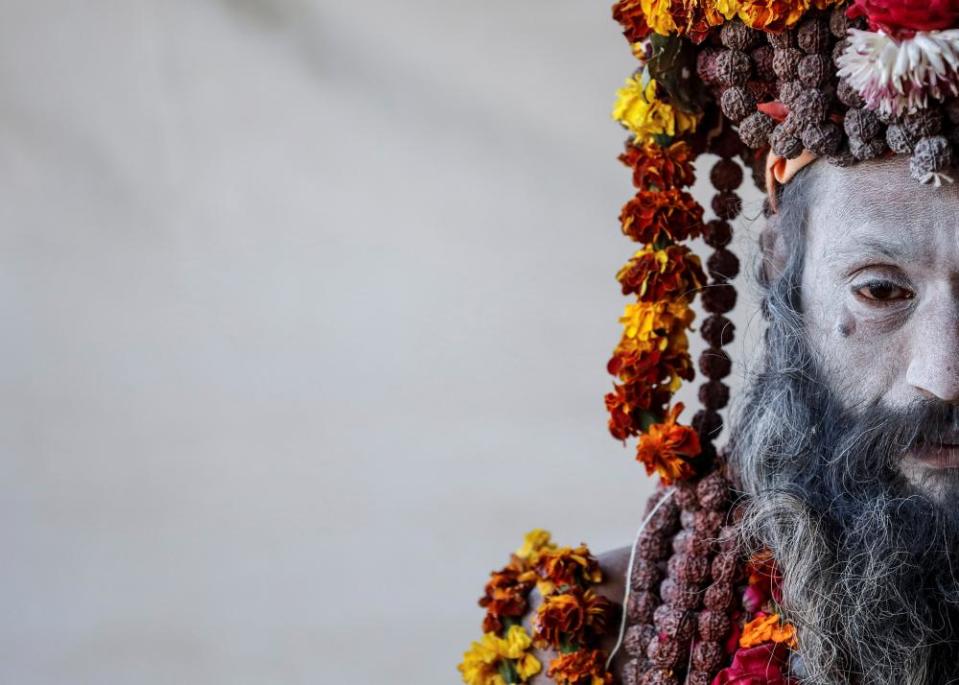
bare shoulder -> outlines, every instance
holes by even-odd
[[[596,592],[618,605],[622,603],[625,589],[625,583],[631,548],[627,546],[608,551],[597,556],[603,575],[602,582],[592,587]],[[533,652],[543,666],[542,671],[530,681],[531,685],[544,685],[551,682],[545,675],[550,662],[557,655],[553,650],[537,650]],[[528,599],[530,608],[523,622],[528,631],[532,630],[532,619],[542,601],[542,596],[535,588]],[[612,628],[603,641],[601,647],[608,652],[615,645],[618,635],[618,624]]]

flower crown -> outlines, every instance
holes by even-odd
[[[776,211],[777,188],[817,157],[842,167],[893,154],[910,154],[910,175],[919,183],[952,183],[953,147],[959,143],[959,0],[619,0],[612,9],[640,65],[619,92],[612,116],[631,132],[620,160],[631,169],[636,192],[619,214],[623,233],[642,246],[617,274],[624,294],[635,296],[621,319],[624,331],[607,367],[616,380],[606,399],[611,434],[618,439],[638,438],[636,458],[666,484],[702,475],[715,465],[715,450],[711,443],[722,427],[720,412],[729,401],[730,358],[722,348],[732,340],[735,328],[726,316],[737,302],[732,283],[740,264],[728,247],[742,203],[736,193],[748,168],[756,185],[769,194],[766,212]],[[684,406],[671,400],[682,383],[695,377],[687,335],[695,316],[689,307],[697,291],[707,316],[698,329],[708,345],[697,366],[707,380],[698,390],[702,407],[687,426],[677,421]],[[710,205],[715,218],[705,221],[705,211],[687,191],[694,181],[693,160],[707,152],[719,156],[709,175],[716,192]],[[685,241],[701,237],[713,250],[704,267]]]

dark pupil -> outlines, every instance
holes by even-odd
[[[896,286],[889,284],[876,284],[870,286],[870,291],[873,297],[880,299],[887,299],[892,295]]]

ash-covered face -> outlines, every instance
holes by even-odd
[[[890,413],[890,421],[918,421],[916,441],[904,448],[897,468],[914,486],[941,502],[959,493],[959,184],[941,187],[921,186],[908,179],[908,158],[900,157],[844,169],[818,162],[811,171],[805,257],[801,289],[802,317],[809,343],[824,378],[845,408],[854,413],[875,403]]]

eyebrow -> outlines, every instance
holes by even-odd
[[[895,262],[918,262],[924,257],[915,240],[908,239],[900,240],[891,240],[872,235],[860,235],[850,234],[847,244],[834,250],[829,258],[830,262],[846,260],[851,257],[872,256],[881,256]],[[904,230],[902,235],[910,235]]]

